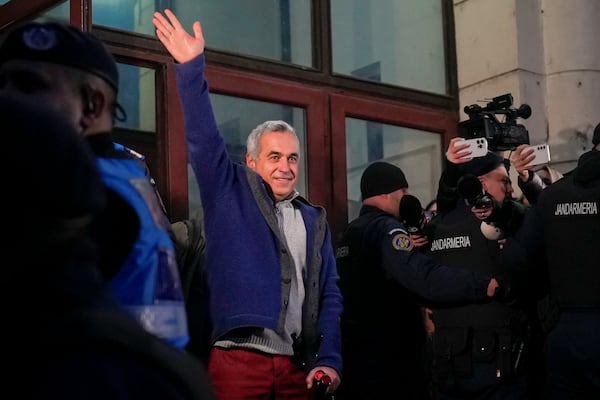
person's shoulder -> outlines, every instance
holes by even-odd
[[[115,154],[121,154],[125,157],[136,160],[143,164],[146,169],[147,167],[145,161],[145,156],[142,154],[122,144],[113,141],[112,146]]]
[[[514,199],[510,199],[507,203],[514,211],[515,212],[519,214],[523,214],[532,206]]]
[[[414,242],[406,228],[401,222],[389,214],[385,216],[381,216],[376,220],[379,237],[380,242],[390,249],[391,249],[395,252],[410,252],[414,247]]]
[[[565,191],[569,191],[573,190],[576,186],[575,184],[573,171],[564,174],[562,178],[551,184],[547,186],[540,192],[540,196],[538,200],[543,198],[546,199],[550,196],[553,196],[557,193]]]
[[[58,356],[62,361],[56,364],[67,370],[77,370],[77,365],[89,364],[96,370],[96,376],[90,379],[97,384],[119,382],[117,370],[126,375],[125,381],[111,386],[119,392],[130,393],[138,384],[156,391],[166,397],[152,396],[148,398],[178,399],[209,398],[210,387],[205,367],[199,360],[147,332],[120,311],[107,308],[89,309],[84,313],[71,315],[61,327],[62,336],[55,334],[45,338],[47,343],[52,344],[46,352],[49,360],[56,360]],[[207,396],[198,396],[202,392]]]
[[[301,207],[305,207],[317,209],[323,208],[319,205],[311,202],[306,198],[298,192],[294,192],[292,202],[296,204]]]
[[[145,162],[145,156],[130,148],[119,143],[113,141],[112,136],[110,132],[96,134],[87,136],[86,139],[96,157],[129,160],[136,160],[142,169],[147,170],[147,166]]]
[[[114,146],[111,135],[108,131],[104,133],[101,133],[85,136],[87,142],[91,148],[95,156],[98,157],[117,158],[126,157],[125,153],[117,150]]]
[[[377,210],[363,215],[361,217],[369,219],[372,229],[385,234],[389,236],[392,236],[399,232],[407,233],[406,228],[397,218],[390,214],[380,210]]]
[[[388,235],[394,235],[397,233],[404,233],[408,234],[406,227],[398,220],[391,216],[382,216],[379,220],[381,225],[387,234]]]

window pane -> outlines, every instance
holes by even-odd
[[[156,5],[158,12],[167,7],[173,11],[186,29],[191,33],[193,21],[199,20],[202,24],[204,34],[207,39],[207,47],[214,49],[306,66],[312,66],[312,41],[310,0],[206,0],[200,1],[178,0],[167,1],[143,0],[93,0],[93,23],[153,35],[155,31],[151,21]]]
[[[119,86],[118,101],[125,111],[126,117],[125,121],[117,121],[116,126],[119,127],[154,132],[156,131],[155,82],[155,71],[152,69],[126,64],[118,63],[119,75]]]
[[[217,94],[211,94],[211,100],[220,131],[225,139],[228,152],[233,161],[245,164],[246,140],[249,133],[259,124],[267,120],[283,120],[289,123],[295,128],[300,144],[300,152],[298,184],[297,189],[304,198],[308,196],[306,188],[306,159],[305,155],[306,121],[305,111],[301,108],[278,104],[247,99]],[[190,215],[201,205],[199,191],[192,169],[188,166],[188,182]]]
[[[151,21],[153,15],[155,0],[92,0],[92,23],[145,34],[154,35],[154,28]]]
[[[385,161],[396,165],[402,169],[406,176],[409,186],[409,192],[418,198],[424,206],[437,195],[437,185],[441,172],[442,137],[440,134],[359,119],[346,118],[346,147],[348,202],[348,215],[349,221],[357,217],[362,201],[360,191],[360,179],[363,172],[368,165],[375,161]]]
[[[334,72],[355,77],[434,93],[447,94],[442,5],[442,0],[331,0],[332,62]]]
[[[38,20],[44,21],[49,20],[54,20],[66,22],[70,21],[70,1],[66,1],[62,3],[44,12],[44,13]]]

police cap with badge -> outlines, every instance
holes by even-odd
[[[0,66],[12,60],[25,60],[62,65],[89,73],[99,77],[109,84],[116,93],[118,93],[119,75],[116,61],[100,39],[89,32],[85,32],[74,26],[66,23],[52,22],[41,22],[33,21],[24,24],[11,31],[0,45]],[[115,101],[115,118],[120,121],[124,121],[127,117],[125,111],[119,103]]]
[[[98,76],[107,82],[116,92],[118,88],[119,76],[117,66],[111,54],[100,40],[91,33],[82,31],[76,27],[65,23],[53,22],[29,22],[11,31],[0,46],[0,65],[15,59],[38,61],[62,65],[78,69]]]

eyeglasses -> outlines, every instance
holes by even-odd
[[[507,186],[512,185],[512,182],[510,178],[506,177],[499,180],[504,186]]]

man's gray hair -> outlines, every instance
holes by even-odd
[[[262,136],[265,132],[272,132],[291,133],[297,138],[295,130],[290,124],[282,120],[270,120],[262,123],[252,130],[250,134],[248,135],[246,144],[247,152],[253,160],[257,159],[260,152],[259,144]]]

